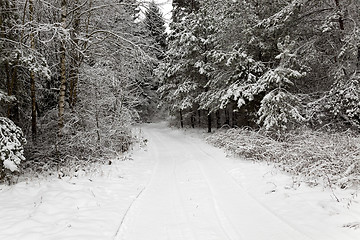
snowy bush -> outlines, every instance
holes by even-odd
[[[342,79],[332,86],[332,89],[323,96],[311,99],[307,105],[307,118],[310,124],[315,127],[319,126],[328,128],[329,129],[345,129],[352,128],[358,130],[360,129],[360,78],[357,74],[353,74],[349,79]]]
[[[263,98],[261,102],[261,106],[258,112],[259,116],[258,123],[263,123],[264,128],[267,130],[286,130],[291,124],[300,122],[305,120],[302,116],[299,111],[300,101],[296,96],[290,93],[284,89],[275,89],[269,93]]]
[[[279,167],[285,171],[293,174],[303,181],[315,185],[322,181],[326,184],[335,184],[342,188],[346,188],[360,184],[360,164],[359,160],[360,154],[360,137],[354,135],[349,132],[339,133],[328,133],[315,131],[306,129],[298,132],[287,133],[280,141],[267,136],[264,132],[255,131],[244,129],[231,129],[225,132],[221,131],[214,134],[207,138],[207,141],[216,146],[224,149],[228,152],[234,155],[257,161],[264,161],[274,163]]]
[[[23,138],[23,133],[21,129],[14,124],[9,118],[0,117],[0,167],[1,165],[0,180],[4,177],[6,171],[14,172],[19,170],[19,164],[25,159],[23,155],[23,145],[27,143],[24,137]]]
[[[79,168],[83,168],[95,162],[104,162],[111,158],[116,157],[128,150],[133,142],[130,126],[137,116],[136,110],[134,110],[135,102],[139,100],[131,95],[129,87],[130,83],[127,78],[117,78],[117,72],[106,66],[106,61],[91,67],[87,65],[82,71],[82,76],[78,81],[78,101],[72,112],[67,105],[64,116],[64,125],[61,131],[61,137],[58,136],[58,111],[55,109],[48,111],[46,115],[39,117],[38,122],[39,128],[43,131],[38,135],[36,144],[29,149],[32,154],[27,160],[24,166],[28,171],[32,171],[36,174],[44,174],[62,169],[63,174],[68,175]]]
[[[340,83],[336,86],[330,91],[329,98],[330,102],[329,107],[334,115],[343,118],[351,124],[360,127],[360,80],[358,75],[354,74],[350,80],[344,83]]]
[[[17,99],[13,96],[8,96],[7,93],[6,93],[0,89],[0,101],[9,102],[15,101]]]

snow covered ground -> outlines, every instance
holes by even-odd
[[[126,161],[113,161],[112,165],[104,166],[90,174],[83,174],[78,177],[58,179],[41,179],[20,183],[13,186],[0,186],[0,239],[40,239],[78,239],[157,240],[169,239],[178,240],[285,240],[291,239],[338,240],[351,240],[360,239],[360,198],[354,190],[323,189],[319,187],[311,188],[293,181],[291,177],[263,163],[255,163],[239,159],[226,158],[222,151],[206,144],[200,137],[167,128],[164,124],[151,124],[140,127],[147,141],[147,147],[135,150]]]

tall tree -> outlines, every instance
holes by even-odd
[[[65,39],[62,39],[60,45],[60,87],[58,107],[59,113],[59,129],[61,130],[64,125],[64,121],[65,101],[66,85],[67,81],[66,70],[66,44]],[[65,0],[61,0],[61,26],[64,33],[66,33],[67,21],[67,1]]]
[[[0,0],[0,53],[2,57],[0,59],[0,71],[2,72],[1,77],[2,75],[3,79],[1,79],[0,86],[2,89],[6,89],[7,95],[16,97],[18,93],[18,88],[17,63],[16,65],[17,58],[15,52],[16,47],[18,41],[19,31],[14,30],[19,21],[16,2],[12,0]],[[17,123],[19,122],[19,116],[18,101],[11,101],[6,104],[6,115],[11,119]]]
[[[150,33],[151,37],[155,40],[156,46],[157,55],[158,59],[163,59],[167,44],[166,43],[166,38],[167,36],[165,30],[165,21],[159,8],[153,1],[151,2],[150,2],[149,6],[145,14],[145,18],[144,22],[146,26]]]
[[[83,59],[80,54],[79,37],[81,33],[81,17],[79,16],[80,10],[80,5],[79,0],[74,0],[74,6],[73,4],[74,10],[74,18],[72,22],[71,41],[72,41],[71,52],[71,61],[69,73],[70,82],[69,91],[69,104],[72,109],[73,109],[76,103],[77,99],[77,87],[79,76],[79,69]],[[86,27],[85,30],[86,32]]]
[[[34,141],[36,139],[37,131],[37,126],[36,105],[36,93],[35,78],[35,74],[33,70],[30,70],[30,75],[31,95],[31,127],[32,137]],[[31,25],[35,27],[34,16],[34,4],[33,0],[29,0],[29,20]],[[35,45],[34,29],[30,29],[30,47],[33,52],[36,52]]]

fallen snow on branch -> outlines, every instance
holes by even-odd
[[[23,145],[27,143],[24,137],[23,138],[23,133],[21,129],[14,124],[9,118],[0,117],[0,169],[0,174],[7,169],[11,171],[11,172],[18,171],[18,167],[22,161],[26,159],[23,155]]]

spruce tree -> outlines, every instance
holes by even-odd
[[[267,130],[283,131],[296,124],[305,120],[301,114],[301,103],[299,98],[289,90],[293,83],[293,79],[301,78],[302,74],[296,70],[292,69],[292,60],[296,55],[292,53],[295,45],[294,41],[291,42],[288,35],[282,43],[278,43],[278,47],[281,52],[276,58],[280,61],[279,65],[274,69],[270,69],[261,76],[254,89],[254,93],[267,92],[261,102],[261,106],[258,112],[259,117],[258,122],[260,125],[262,122],[264,128]]]
[[[164,57],[164,53],[167,45],[166,42],[165,22],[161,12],[158,6],[152,1],[149,5],[149,7],[145,15],[145,20],[144,22],[146,26],[149,31],[151,36],[154,40],[156,44],[157,51],[156,56],[157,54],[158,59],[162,59]]]
[[[173,21],[177,21],[180,20],[178,12],[184,12],[189,13],[198,11],[200,8],[200,1],[198,0],[173,0],[172,4],[173,6]]]

